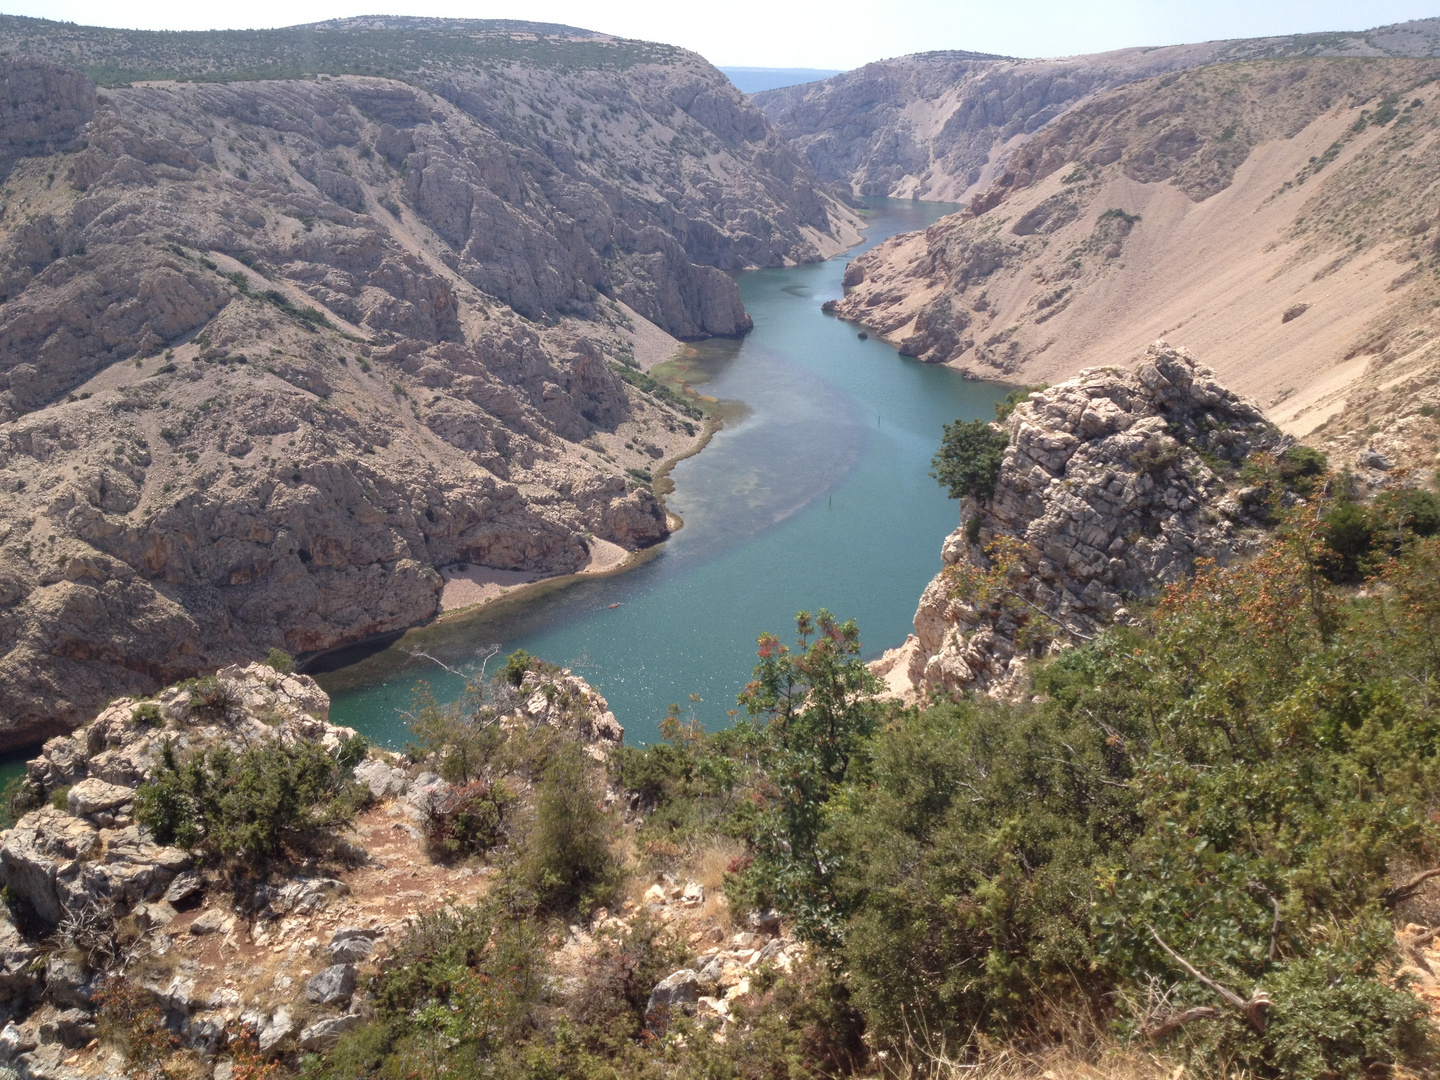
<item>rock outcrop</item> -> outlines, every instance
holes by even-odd
[[[0,836],[0,879],[10,903],[0,911],[0,1023],[0,1059],[30,1075],[50,1075],[49,1046],[84,1047],[95,1037],[96,996],[108,974],[128,965],[127,979],[155,1002],[182,1043],[212,1061],[226,1046],[227,1033],[250,1027],[263,1057],[296,1060],[299,1051],[324,1051],[365,1019],[366,985],[408,918],[482,891],[486,869],[434,865],[417,846],[424,811],[401,797],[409,788],[438,797],[451,785],[377,750],[354,767],[355,779],[367,787],[375,803],[322,863],[272,861],[265,879],[238,879],[189,851],[158,844],[132,817],[137,789],[151,776],[167,746],[179,755],[223,745],[236,752],[271,741],[315,743],[336,757],[356,733],[328,722],[329,700],[312,679],[254,664],[223,669],[212,678],[172,687],[149,699],[118,698],[76,734],[52,738],[27,768],[32,795],[43,803]],[[625,735],[601,695],[567,670],[528,671],[502,725],[554,725],[603,758]],[[119,940],[131,951],[122,959],[110,947]],[[677,891],[677,909],[698,903]]]
[[[932,695],[978,689],[1004,694],[1020,687],[1027,652],[1084,641],[1110,623],[1126,618],[1126,599],[1152,595],[1160,585],[1182,579],[1202,557],[1222,563],[1256,543],[1255,491],[1233,492],[1208,462],[1238,464],[1256,452],[1282,452],[1289,443],[1256,406],[1217,384],[1213,374],[1184,351],[1158,342],[1132,371],[1093,369],[1020,402],[1005,423],[1009,439],[992,501],[985,505],[962,502],[962,524],[943,544],[944,569],[925,590],[915,618],[916,633],[875,665],[893,689]]]

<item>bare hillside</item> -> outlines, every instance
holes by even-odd
[[[904,353],[959,367],[977,377],[1028,383],[1056,382],[1078,370],[1136,357],[1150,341],[1166,336],[1208,356],[1225,383],[1262,401],[1283,428],[1303,436],[1330,422],[1324,433],[1343,449],[1394,417],[1343,408],[1348,396],[1417,377],[1433,365],[1431,316],[1437,291],[1436,225],[1437,131],[1436,61],[1330,60],[1248,62],[1209,67],[1114,90],[1067,114],[1016,152],[1004,174],[963,213],[946,218],[925,232],[898,237],[853,262],[846,279],[853,286],[837,311],[899,343]],[[1434,450],[1417,429],[1413,456],[1428,460]],[[1423,394],[1400,412],[1423,408]]]
[[[536,27],[514,31],[530,53],[459,64],[449,54],[406,81],[351,74],[287,80],[146,81],[99,91],[84,74],[24,55],[1,58],[0,189],[0,523],[0,746],[60,730],[98,702],[279,647],[298,654],[415,624],[437,611],[443,582],[436,568],[463,563],[540,573],[580,570],[606,543],[634,549],[666,535],[665,513],[648,485],[649,470],[700,437],[698,415],[638,375],[680,338],[741,333],[750,325],[728,270],[820,258],[855,238],[854,218],[825,194],[760,115],[703,59],[675,50],[584,53],[568,31],[552,40],[548,65],[535,59]],[[103,30],[83,39],[100,66],[118,39]]]
[[[1440,19],[1427,19],[1358,32],[1231,40],[1155,48],[1137,47],[1099,54],[1047,59],[1018,59],[955,51],[924,53],[880,61],[819,82],[765,92],[754,97],[781,133],[803,152],[822,179],[849,184],[857,194],[963,201],[990,183],[1011,152],[1053,120],[1099,92],[1149,78],[1211,64],[1281,57],[1430,57],[1440,54]]]

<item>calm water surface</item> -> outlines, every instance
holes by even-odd
[[[701,695],[695,711],[711,726],[723,723],[754,663],[754,639],[766,629],[792,639],[796,610],[822,608],[858,621],[868,657],[900,643],[909,631],[920,592],[939,567],[939,543],[957,522],[957,509],[927,472],[945,422],[989,416],[1005,388],[963,380],[954,372],[901,358],[890,345],[858,338],[855,328],[819,311],[822,302],[839,295],[846,260],[889,235],[924,227],[956,206],[877,199],[865,245],[827,263],[743,274],[738,283],[756,328],[741,341],[712,341],[700,345],[701,392],[748,406],[741,419],[729,422],[702,453],[677,465],[669,505],[686,523],[646,564],[616,577],[588,580],[517,604],[521,610],[490,612],[416,631],[358,663],[316,677],[332,696],[332,718],[394,748],[406,742],[406,710],[417,681],[427,681],[441,701],[459,696],[464,679],[446,668],[472,672],[485,645],[519,648],[574,669],[604,694],[633,743],[653,741],[668,705]]]

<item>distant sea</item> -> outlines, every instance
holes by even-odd
[[[825,79],[841,73],[839,70],[803,68],[731,67],[719,67],[739,90],[748,94]]]

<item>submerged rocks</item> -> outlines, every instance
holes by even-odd
[[[1085,641],[1118,616],[1128,596],[1143,596],[1190,573],[1200,557],[1224,562],[1253,543],[1244,530],[1257,524],[1243,499],[1227,498],[1225,483],[1206,460],[1238,463],[1257,451],[1281,452],[1288,442],[1255,405],[1228,391],[1188,353],[1157,341],[1132,373],[1112,368],[1088,370],[1019,404],[1005,423],[1010,438],[990,505],[962,504],[962,525],[943,544],[944,570],[926,588],[915,617],[916,634],[875,665],[893,689],[936,693],[981,688],[1004,693],[1018,685],[1024,662],[1023,636],[1039,648]],[[995,570],[997,557],[1008,560],[1009,575],[985,591],[961,587],[962,578]]]

